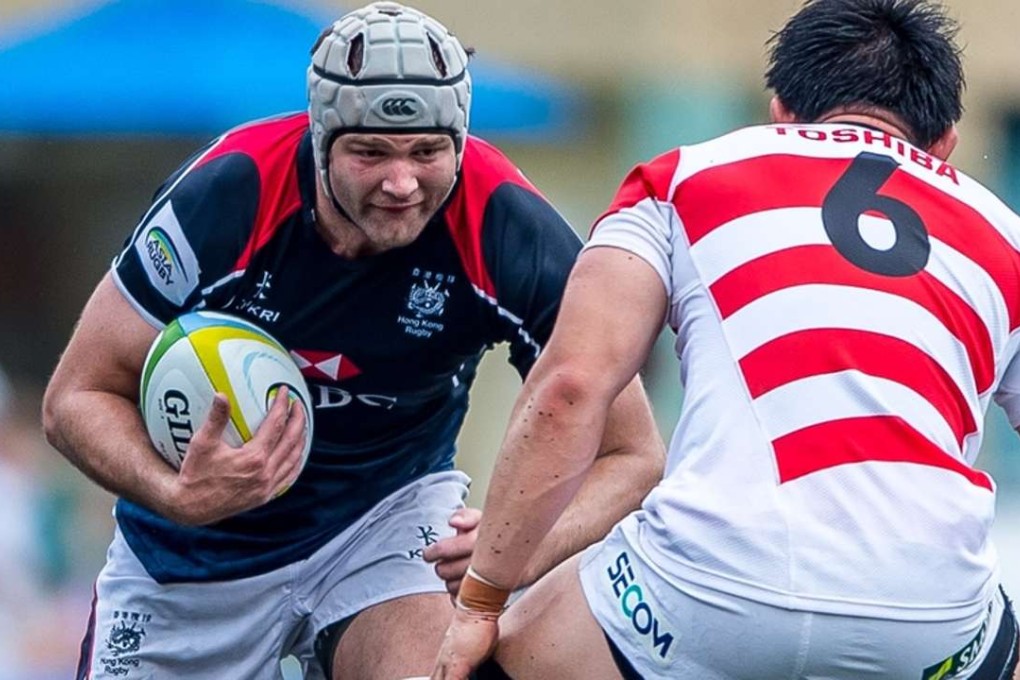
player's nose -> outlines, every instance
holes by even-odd
[[[419,184],[417,176],[411,162],[401,159],[396,159],[389,164],[381,187],[384,193],[399,199],[404,199],[409,197],[417,191]]]

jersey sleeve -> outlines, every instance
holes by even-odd
[[[204,163],[202,153],[183,166],[158,190],[154,201],[113,263],[113,275],[118,287],[140,314],[155,326],[162,326],[183,312],[198,307],[209,290],[230,275],[247,241],[253,226],[258,206],[259,184],[258,171],[251,159],[243,154],[230,153]]]
[[[648,163],[637,166],[625,178],[608,210],[595,223],[586,249],[601,247],[615,247],[631,252],[647,262],[658,274],[669,296],[672,286],[671,263],[677,230],[673,229],[674,211],[668,200],[670,186],[679,158],[679,150],[674,150]]]
[[[501,338],[510,343],[510,361],[522,377],[527,374],[551,334],[567,279],[581,247],[581,239],[574,230],[544,198],[528,188],[514,183],[505,183],[494,190],[487,203],[483,222],[482,249],[495,293]]]

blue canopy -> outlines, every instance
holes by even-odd
[[[117,0],[97,6],[88,14],[57,19],[43,32],[0,35],[0,132],[51,134],[139,133],[150,134],[214,134],[241,122],[306,107],[304,77],[312,45],[322,29],[337,16],[302,13],[272,0]],[[550,141],[577,134],[582,93],[564,81],[489,60],[484,55],[472,61],[474,92],[471,122],[472,133],[521,140]]]

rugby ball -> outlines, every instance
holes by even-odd
[[[304,405],[307,421],[304,454],[305,462],[310,451],[313,416],[308,387],[299,369],[284,347],[267,333],[248,321],[219,312],[200,311],[183,314],[165,327],[154,340],[143,365],[140,388],[140,410],[149,435],[156,449],[175,469],[179,469],[194,433],[205,422],[216,391],[225,394],[230,403],[230,419],[222,437],[228,444],[237,447],[250,440],[263,420],[281,386],[287,385],[291,399]]]

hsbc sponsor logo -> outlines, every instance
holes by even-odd
[[[336,385],[322,384],[323,381],[338,382],[354,378],[362,373],[361,369],[347,357],[340,353],[309,350],[291,350],[290,354],[305,377],[316,382],[309,386],[314,408],[319,409],[343,408],[355,404],[375,408],[391,409],[399,402],[396,397],[378,394],[356,393],[342,388]]]
[[[321,409],[343,408],[355,404],[387,410],[391,410],[398,402],[397,397],[375,394],[356,394],[333,385],[312,385],[311,394],[314,408]]]
[[[341,353],[310,350],[292,350],[290,353],[304,376],[314,380],[329,380],[337,382],[355,377],[362,373],[361,369]]]

